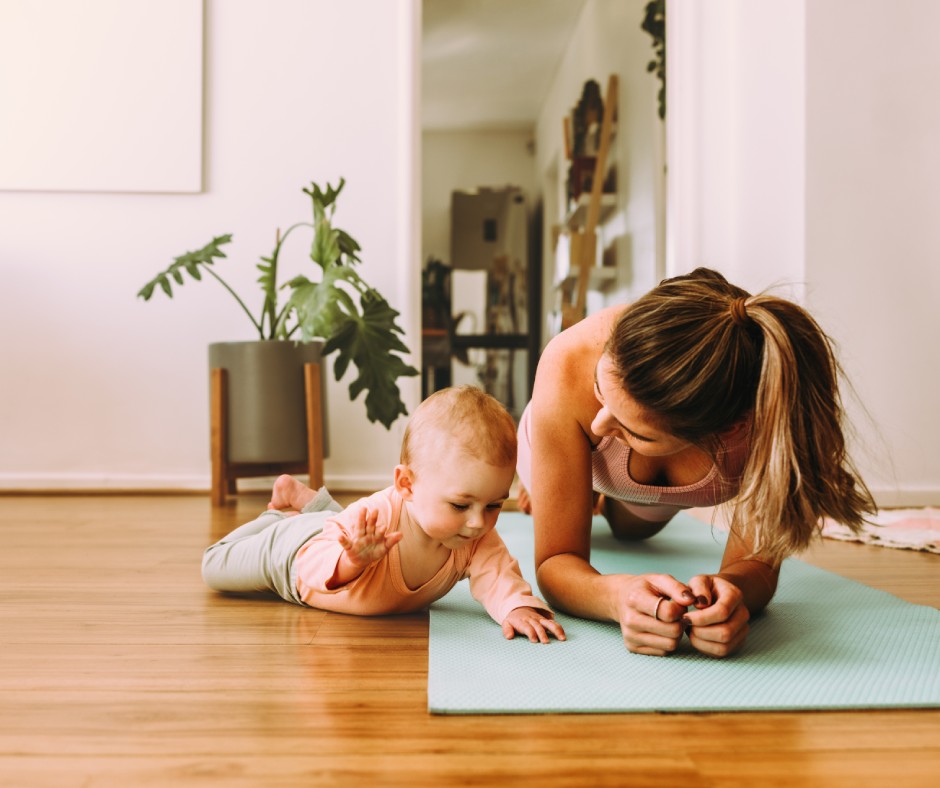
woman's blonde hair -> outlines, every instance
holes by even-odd
[[[667,432],[716,454],[721,448],[719,435],[750,419],[750,450],[734,505],[731,528],[751,539],[755,554],[775,562],[806,547],[822,525],[822,518],[829,517],[857,531],[864,521],[863,513],[875,511],[873,499],[847,455],[838,382],[841,372],[830,340],[806,310],[787,300],[767,294],[751,295],[714,271],[700,267],[691,273],[666,280],[627,309],[615,327],[606,346],[625,389]]]
[[[517,450],[516,425],[511,415],[500,402],[480,388],[467,385],[446,388],[433,393],[416,408],[405,430],[401,450],[401,463],[412,466],[436,459],[427,456],[430,451],[455,446],[468,454],[489,464],[502,467],[515,465]]]

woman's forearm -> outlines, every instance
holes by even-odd
[[[537,581],[541,592],[549,603],[558,610],[584,619],[618,621],[615,587],[611,576],[602,575],[580,556],[568,553],[553,556],[543,561],[537,571]]]
[[[722,568],[719,575],[735,585],[741,590],[744,600],[744,604],[752,615],[761,611],[770,602],[775,592],[780,569],[775,569],[768,564],[756,559],[740,559]]]

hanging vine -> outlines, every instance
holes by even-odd
[[[654,56],[647,66],[647,72],[655,73],[660,82],[660,88],[657,95],[658,101],[658,114],[661,119],[666,119],[666,27],[665,21],[666,0],[651,0],[646,5],[644,11],[644,18],[640,28],[652,37],[652,45],[654,52]]]

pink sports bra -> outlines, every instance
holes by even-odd
[[[631,447],[611,436],[603,437],[592,452],[592,473],[594,489],[614,499],[649,506],[664,506],[682,508],[716,505],[731,499],[737,494],[749,450],[750,421],[723,435],[723,448],[718,452],[717,461],[703,478],[691,485],[679,486],[657,486],[638,483],[631,478],[629,471]]]

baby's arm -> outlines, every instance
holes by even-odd
[[[532,642],[549,643],[548,633],[560,640],[566,639],[562,628],[553,618],[553,614],[545,602],[532,595],[532,588],[521,574],[518,563],[512,556],[496,531],[492,530],[474,544],[473,554],[467,567],[465,576],[469,576],[471,594],[483,605],[494,620],[500,624],[505,637],[510,640],[517,634],[525,635]]]
[[[401,541],[404,533],[400,532],[387,533],[387,525],[377,526],[378,512],[364,507],[360,510],[357,524],[350,534],[341,533],[338,540],[344,549],[337,563],[335,571],[327,585],[327,589],[334,589],[347,584],[358,578],[369,565],[382,559],[394,545]]]
[[[532,642],[549,643],[548,633],[552,634],[560,641],[567,640],[561,624],[554,620],[550,612],[529,607],[519,607],[510,611],[502,623],[502,630],[506,639],[512,639],[517,633],[526,636]]]

